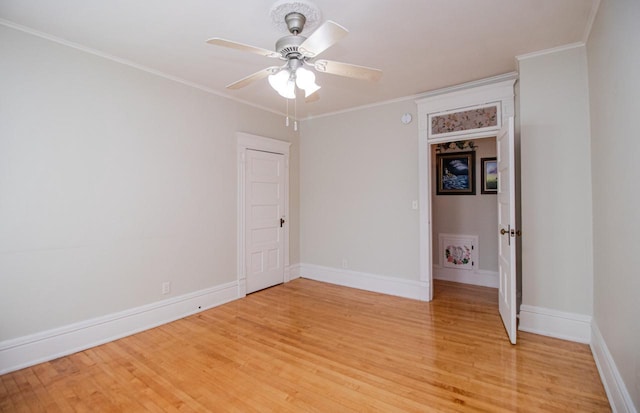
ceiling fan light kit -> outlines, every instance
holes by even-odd
[[[309,97],[309,96],[317,91],[321,88],[315,81],[316,77],[313,72],[303,67],[301,67],[296,70],[296,83],[297,87],[305,91],[305,98]]]
[[[291,79],[290,73],[286,70],[282,70],[275,74],[269,75],[268,79],[269,83],[273,89],[277,91],[282,97],[289,99],[295,99],[295,83]]]
[[[282,96],[288,99],[296,99],[295,86],[305,91],[305,98],[307,98],[321,88],[320,86],[315,83],[315,74],[302,66],[302,60],[294,59],[288,62],[286,66],[268,77],[269,83],[273,89],[277,91]]]

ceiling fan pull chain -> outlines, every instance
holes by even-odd
[[[298,130],[297,113],[297,94],[296,97],[294,99],[294,131],[296,131]]]
[[[289,127],[290,123],[289,116],[289,100],[285,98],[286,102],[286,118],[285,123],[286,127]]]

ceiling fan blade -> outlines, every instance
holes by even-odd
[[[330,47],[348,34],[348,30],[342,26],[332,21],[328,20],[309,36],[297,49],[305,56],[311,58],[318,55]]]
[[[253,82],[257,80],[262,79],[274,73],[281,68],[274,66],[259,71],[244,78],[230,84],[225,87],[231,89],[238,89],[244,87]]]
[[[319,100],[320,98],[320,94],[317,90],[316,92],[312,94],[307,97],[305,97],[305,103],[312,103]]]
[[[256,54],[268,57],[279,58],[280,54],[276,52],[269,50],[232,41],[220,38],[215,37],[205,41],[210,44],[239,50]]]
[[[316,70],[321,72],[343,76],[359,79],[373,81],[378,81],[381,77],[383,73],[381,70],[362,66],[326,60],[318,60],[313,63]]]

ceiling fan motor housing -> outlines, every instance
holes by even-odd
[[[299,53],[298,48],[306,39],[306,37],[297,35],[290,35],[280,38],[276,43],[276,50],[284,59],[295,58],[301,58],[302,56],[300,52]]]

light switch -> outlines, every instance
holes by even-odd
[[[412,208],[413,210],[417,210],[418,208],[418,202],[417,200],[413,200],[412,203]]]

